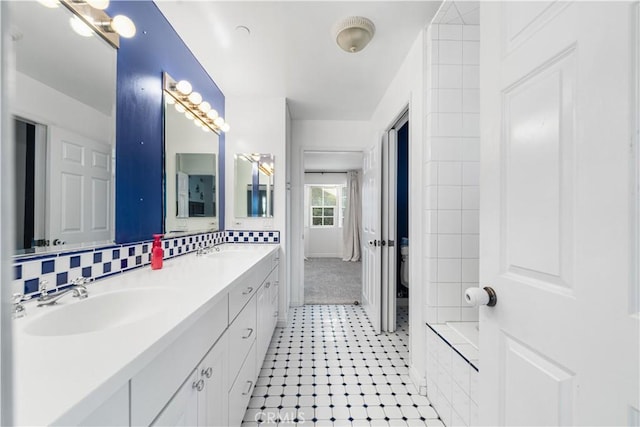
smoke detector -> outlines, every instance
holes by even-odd
[[[367,18],[359,16],[352,16],[344,19],[335,24],[332,32],[338,46],[345,51],[351,53],[355,53],[360,51],[366,47],[373,37],[375,33],[375,26],[373,22]]]

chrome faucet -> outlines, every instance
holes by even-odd
[[[91,278],[80,277],[71,281],[71,286],[64,290],[51,295],[47,293],[41,296],[38,300],[37,307],[54,305],[63,297],[68,294],[72,293],[74,297],[80,299],[84,299],[88,297],[88,292],[85,285],[91,281]]]
[[[12,301],[13,307],[12,314],[14,319],[20,318],[26,316],[26,310],[23,303],[31,298],[30,296],[26,296],[20,293],[16,293],[12,295]]]
[[[204,254],[208,254],[215,250],[217,252],[221,251],[219,250],[221,249],[217,246],[212,245],[214,244],[208,245],[204,245],[200,243],[196,253],[197,256],[200,256]]]

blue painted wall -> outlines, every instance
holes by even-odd
[[[224,117],[224,95],[152,1],[116,1],[111,3],[107,11],[110,15],[123,14],[131,18],[136,24],[138,34],[132,39],[122,38],[117,61],[116,173],[116,243],[125,243],[151,239],[152,234],[163,232],[163,118],[162,73],[167,72],[176,80],[186,79]],[[220,229],[224,230],[224,135],[220,136],[219,173],[219,196],[220,200],[219,217]]]
[[[397,269],[397,291],[401,293],[403,298],[408,295],[407,289],[400,284],[400,263],[401,259],[400,250],[400,242],[402,237],[408,237],[409,229],[409,202],[408,195],[409,173],[409,123],[407,122],[398,130],[397,139],[398,146],[397,149],[397,187],[396,191],[397,199],[397,209],[396,213],[397,217],[397,243],[396,247],[398,264]]]

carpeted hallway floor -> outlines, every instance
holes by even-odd
[[[362,266],[361,262],[345,262],[338,258],[310,258],[304,261],[305,271],[304,270],[305,286],[304,292],[305,300],[305,304],[352,304],[356,301],[360,301],[362,284]]]

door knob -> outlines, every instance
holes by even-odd
[[[496,293],[493,288],[488,286],[483,288],[475,287],[467,288],[465,292],[465,301],[470,305],[475,307],[476,306],[486,305],[492,307],[496,305],[497,301],[497,297]]]

